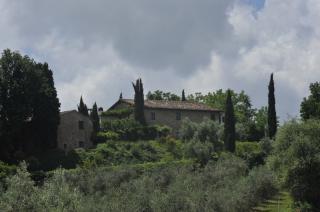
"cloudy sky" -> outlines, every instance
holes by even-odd
[[[308,95],[308,84],[320,79],[320,0],[314,0],[152,0],[72,0],[64,1],[34,0],[22,1],[0,0],[0,49],[9,48],[28,55],[41,62],[48,62],[54,73],[56,86],[63,110],[74,109],[78,103],[80,95],[84,96],[85,101],[89,106],[95,101],[102,107],[107,108],[117,99],[121,90],[126,98],[132,98],[133,90],[130,83],[138,77],[142,77],[146,91],[159,89],[180,94],[183,88],[188,93],[213,91],[220,88],[231,88],[238,91],[243,90],[249,94],[255,107],[259,107],[267,104],[267,86],[270,73],[274,71],[276,87],[277,109],[282,120],[299,115],[299,105],[303,97]]]

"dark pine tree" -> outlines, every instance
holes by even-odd
[[[274,86],[273,74],[271,74],[270,79],[269,85],[268,87],[269,91],[268,96],[268,134],[270,138],[274,138],[275,135],[277,130],[277,120],[275,104]]]
[[[185,92],[183,88],[182,93],[181,101],[186,101]]]
[[[94,133],[96,133],[100,131],[100,120],[99,118],[97,105],[95,102],[92,108],[92,110],[90,114],[90,117],[93,124]]]
[[[122,92],[121,91],[119,98],[121,101],[123,98]]]
[[[84,115],[87,116],[89,116],[88,109],[86,105],[86,103],[85,105],[82,97],[81,95],[79,106],[78,104],[78,112],[79,112]]]
[[[231,96],[231,92],[229,89],[227,92],[226,106],[225,111],[224,136],[224,145],[226,150],[232,152],[236,151],[235,150],[235,140],[236,136],[235,129],[235,122],[234,109],[232,100]]]
[[[34,131],[33,135],[37,135],[34,139],[38,148],[44,149],[48,149],[57,147],[57,130],[60,120],[60,105],[59,100],[57,97],[57,92],[54,86],[53,74],[49,67],[47,63],[41,64],[41,63],[36,64],[36,68],[39,72],[39,78],[41,79],[38,90],[38,94],[34,101],[34,107],[32,123],[32,128]]]
[[[137,79],[135,84],[133,83],[132,82],[135,93],[134,98],[134,117],[136,121],[143,125],[147,125],[146,124],[144,113],[144,96],[142,80],[141,79]]]

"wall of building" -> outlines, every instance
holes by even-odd
[[[81,147],[85,148],[89,148],[93,146],[93,144],[91,140],[91,136],[93,131],[93,126],[91,120],[87,117],[81,114],[76,111],[72,111],[70,112],[62,113],[60,116],[60,124],[58,128],[58,148],[63,149],[61,150],[69,151],[73,149]],[[79,122],[83,122],[83,129],[79,129]]]
[[[219,112],[196,111],[186,110],[179,110],[157,109],[149,109],[145,108],[145,115],[146,121],[148,125],[156,125],[154,124],[166,125],[172,128],[174,136],[175,135],[177,135],[181,126],[183,119],[188,118],[192,121],[198,123],[202,122],[205,117],[210,119],[212,118],[217,121],[221,120]],[[177,120],[177,113],[180,113],[180,120]],[[152,120],[152,114],[153,112],[155,116],[155,120]]]

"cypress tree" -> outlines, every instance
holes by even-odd
[[[89,116],[88,109],[86,105],[86,103],[85,105],[82,97],[81,95],[79,106],[78,104],[78,112],[79,112],[84,115],[87,116]]]
[[[229,89],[227,92],[226,106],[225,111],[224,136],[224,145],[226,150],[232,152],[236,151],[235,150],[235,136],[236,138],[235,131],[235,120],[233,104],[231,97],[231,92]]]
[[[134,114],[135,120],[139,122],[140,124],[145,125],[146,125],[146,123],[144,113],[144,97],[142,80],[140,78],[138,79],[137,79],[135,84],[133,83],[132,82],[135,93],[134,98]]]
[[[92,110],[90,114],[90,117],[93,124],[94,133],[95,133],[99,132],[100,128],[100,121],[98,113],[97,105],[95,102],[92,108]]]
[[[269,91],[268,96],[268,133],[270,138],[274,138],[275,135],[277,130],[277,121],[275,103],[274,87],[273,72],[270,77],[270,80],[268,88]]]
[[[185,92],[183,88],[182,92],[182,96],[181,101],[186,101]]]
[[[123,96],[121,91],[119,98],[120,100],[123,99]]]

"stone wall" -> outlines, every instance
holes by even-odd
[[[84,148],[89,148],[93,146],[93,144],[91,140],[91,135],[93,131],[93,126],[91,120],[87,117],[83,115],[76,111],[70,111],[68,112],[64,112],[60,114],[60,124],[58,128],[58,148],[63,149],[61,150],[69,151],[73,149],[81,147]],[[80,122],[84,123],[80,125],[83,125],[83,129],[80,128],[79,123]]]
[[[154,124],[166,125],[172,128],[173,132],[174,135],[178,135],[182,120],[188,117],[191,121],[199,123],[202,122],[205,117],[220,122],[221,118],[220,115],[223,115],[218,112],[197,111],[185,110],[179,110],[157,109],[153,109],[145,108],[145,117],[148,125],[156,125]],[[177,120],[177,113],[180,113],[180,120]],[[153,112],[155,116],[155,120],[152,120],[152,114]]]

